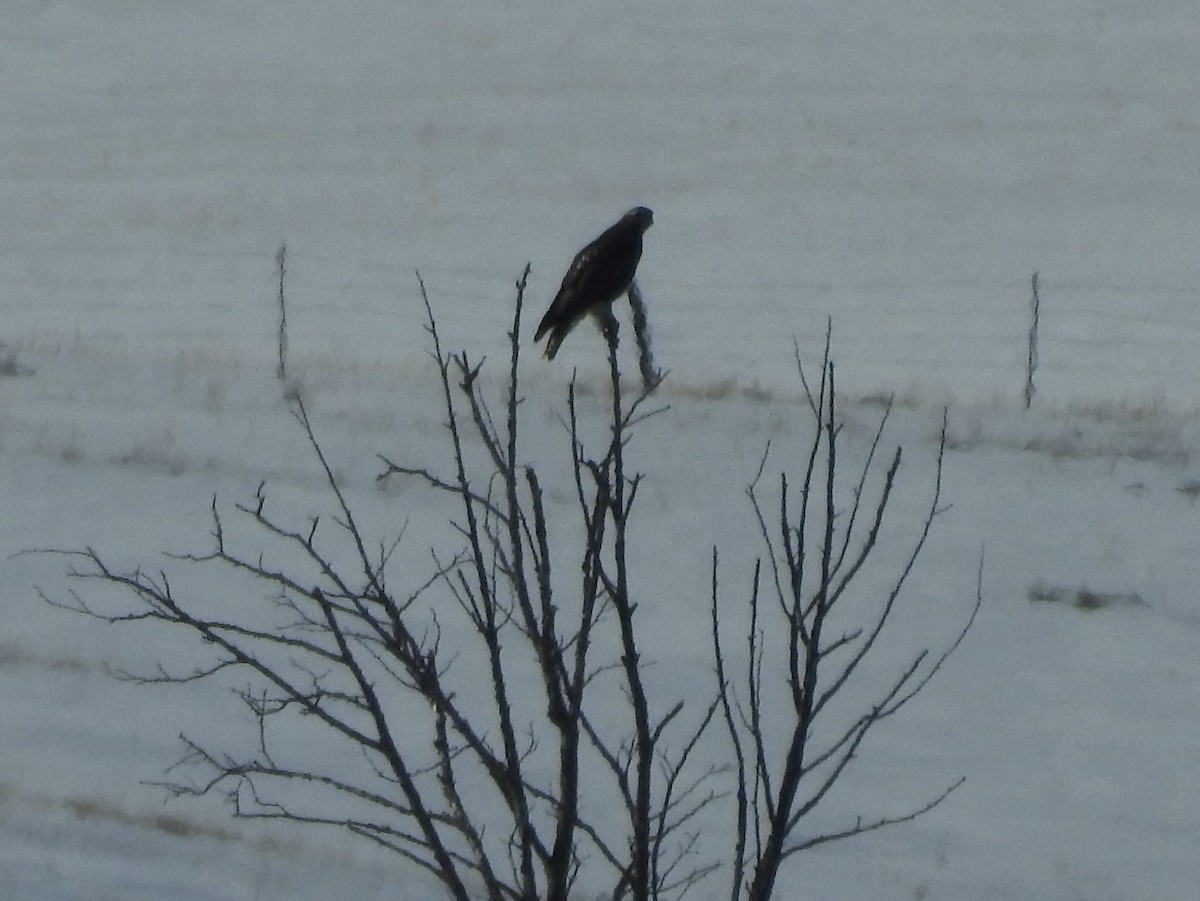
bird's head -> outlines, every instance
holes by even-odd
[[[624,216],[624,220],[636,224],[642,232],[646,231],[653,223],[653,212],[648,208],[640,206],[628,211]]]

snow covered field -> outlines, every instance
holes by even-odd
[[[804,434],[791,348],[815,354],[830,315],[852,441],[862,441],[878,411],[869,398],[896,391],[895,430],[914,497],[929,485],[942,404],[951,416],[943,516],[919,572],[900,643],[951,632],[970,603],[978,548],[986,546],[985,607],[974,631],[929,693],[864,754],[839,799],[848,815],[905,807],[962,774],[968,782],[940,808],[914,824],[811,852],[790,870],[796,898],[1194,899],[1200,879],[1200,614],[1197,516],[1200,390],[1200,118],[1200,9],[1189,2],[761,3],[748,10],[715,3],[559,4],[232,3],[16,2],[0,9],[0,372],[0,597],[7,612],[0,650],[0,897],[18,899],[436,898],[435,889],[397,861],[335,835],[233,822],[218,805],[169,803],[150,785],[178,755],[177,733],[235,734],[226,696],[132,688],[105,676],[106,667],[178,654],[69,616],[36,600],[68,588],[60,560],[11,554],[30,547],[93,545],[120,562],[158,564],[157,551],[203,548],[210,497],[242,501],[262,479],[313,513],[328,506],[274,378],[274,251],[287,241],[291,364],[352,497],[419,546],[420,493],[378,494],[375,453],[434,458],[440,418],[430,387],[414,268],[425,278],[450,346],[497,355],[510,317],[513,279],[532,260],[530,327],[577,248],[635,203],[656,210],[640,272],[672,411],[645,424],[635,445],[665,598],[704,596],[708,547],[720,542],[731,589],[759,550],[741,492],[766,442]],[[572,367],[600,390],[601,344],[587,327],[570,337],[554,364],[528,357],[530,447],[563,441],[554,413]],[[1030,275],[1041,273],[1041,352],[1033,410],[1021,410]],[[1114,606],[1086,612],[1073,603],[1086,591],[1119,597]],[[695,484],[714,485],[713,510],[697,505]],[[703,612],[669,608],[653,615],[678,622]],[[701,668],[705,647],[670,649]]]

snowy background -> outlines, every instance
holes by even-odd
[[[149,785],[178,755],[180,730],[236,731],[226,696],[132,688],[104,676],[106,667],[176,654],[73,618],[35,599],[67,588],[60,561],[11,554],[30,547],[94,545],[119,561],[157,563],[159,550],[203,547],[210,497],[243,500],[263,478],[315,513],[327,505],[274,378],[275,250],[287,241],[291,364],[354,499],[381,510],[379,525],[422,520],[419,493],[379,498],[374,453],[435,459],[439,436],[414,269],[423,274],[449,344],[495,355],[509,321],[515,276],[531,261],[529,331],[576,250],[633,204],[656,210],[640,272],[672,411],[646,425],[637,442],[665,605],[694,603],[711,543],[742,573],[759,550],[741,493],[767,440],[804,437],[791,345],[812,356],[830,315],[852,441],[868,434],[877,396],[893,391],[914,496],[929,484],[942,405],[951,416],[946,501],[899,642],[948,634],[970,604],[978,548],[986,546],[985,611],[945,675],[847,779],[845,813],[883,813],[922,799],[962,773],[968,781],[944,806],[913,825],[813,852],[792,867],[797,898],[1193,899],[1200,878],[1200,611],[1198,558],[1200,297],[1200,7],[1184,1],[916,2],[489,4],[144,3],[15,1],[0,9],[0,386],[0,601],[0,896],[17,899],[427,898],[433,889],[395,861],[334,835],[234,823],[218,805],[168,803]],[[590,326],[572,335],[554,364],[528,357],[531,446],[563,441],[554,413],[571,370],[600,385],[603,357]],[[1041,273],[1041,352],[1033,410],[1021,410],[1031,274]],[[1084,613],[1069,602],[1085,589],[1120,597],[1111,608]],[[704,669],[703,646],[672,649]],[[698,501],[695,484],[717,486],[710,509]],[[665,621],[696,613],[667,607]]]

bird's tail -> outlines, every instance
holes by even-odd
[[[557,330],[552,330],[549,335],[545,350],[545,355],[547,359],[552,360],[554,359],[562,342],[566,334]]]

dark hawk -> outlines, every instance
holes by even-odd
[[[567,334],[588,312],[598,312],[629,290],[642,254],[642,237],[653,221],[653,211],[644,207],[634,207],[576,255],[553,302],[539,325],[534,338],[535,342],[550,333],[546,348],[546,358],[553,359]]]

